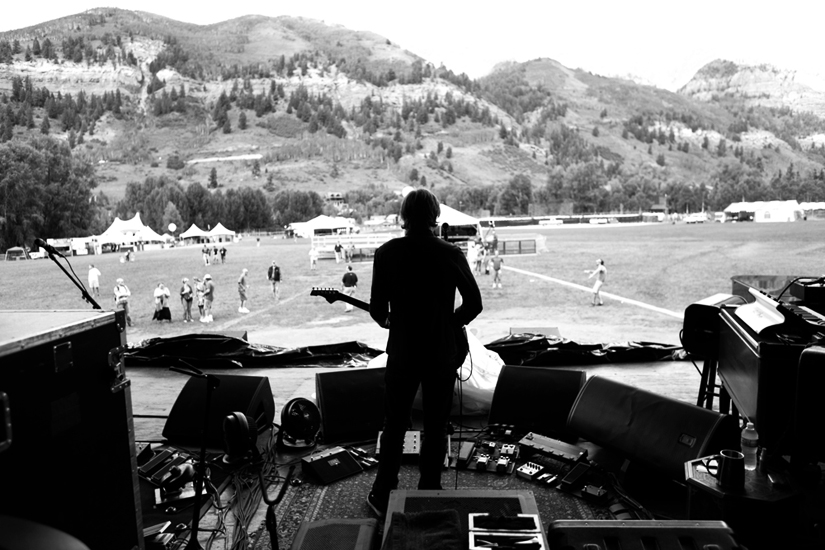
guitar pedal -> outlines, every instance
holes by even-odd
[[[507,473],[507,469],[509,464],[509,459],[505,456],[501,456],[498,460],[496,464],[496,474],[503,475]]]
[[[530,480],[534,480],[544,471],[544,467],[538,464],[531,462],[527,462],[519,467],[516,471],[516,475],[525,479]]]
[[[479,454],[477,458],[476,469],[480,471],[486,471],[489,460],[489,456],[485,454]]]
[[[500,451],[500,455],[512,456],[515,454],[516,450],[516,446],[513,444],[502,444]]]

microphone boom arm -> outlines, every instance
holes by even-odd
[[[52,250],[51,251],[49,246],[48,248],[44,248],[47,252],[50,258],[78,288],[81,292],[82,297],[95,309],[102,310],[102,308],[88,292],[84,286],[78,281],[76,277],[69,273],[60,263],[56,258]]]

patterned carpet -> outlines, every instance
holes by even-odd
[[[289,486],[276,510],[279,549],[289,549],[300,525],[305,522],[329,519],[352,519],[376,517],[365,502],[375,475],[375,469],[326,485],[320,485],[308,480],[298,486]],[[611,519],[606,511],[596,507],[591,507],[589,503],[551,488],[547,488],[514,475],[499,476],[493,473],[482,473],[464,470],[459,472],[458,489],[521,490],[532,491],[543,524],[558,519]],[[403,465],[400,477],[399,489],[413,489],[417,487],[418,476],[417,465]],[[271,550],[270,536],[263,524],[255,534],[251,548],[255,550]],[[442,484],[445,489],[455,488],[455,470],[451,470],[442,476]]]

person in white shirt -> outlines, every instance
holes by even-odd
[[[92,264],[89,265],[88,280],[89,285],[92,294],[96,297],[100,297],[100,280],[101,272]]]
[[[600,289],[604,284],[606,277],[606,268],[602,259],[597,260],[597,268],[591,272],[588,278],[589,279],[596,275],[596,281],[593,287],[593,297],[592,306],[599,306],[604,305],[600,295]]]

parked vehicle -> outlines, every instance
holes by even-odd
[[[690,214],[685,217],[685,222],[689,224],[698,223],[703,223],[707,221],[707,214],[699,212],[701,213],[696,213]]]

